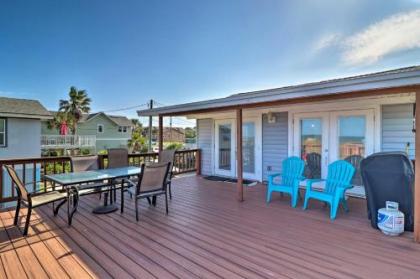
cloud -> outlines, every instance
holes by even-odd
[[[338,45],[342,36],[340,35],[342,34],[334,33],[330,33],[323,36],[315,43],[314,48],[313,47],[314,52],[319,52],[323,50],[332,46]]]
[[[343,41],[342,46],[344,48],[343,57],[343,61],[347,64],[351,65],[364,64],[370,64],[375,62],[387,55],[402,51],[420,47],[420,9],[404,13],[397,14],[369,26],[366,29],[347,38]]]

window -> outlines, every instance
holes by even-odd
[[[7,137],[6,132],[7,127],[7,123],[5,118],[0,118],[0,147],[5,147],[6,145],[6,141]]]
[[[119,126],[118,128],[118,132],[120,132],[121,134],[122,130],[122,126]]]
[[[126,133],[127,131],[127,127],[125,125],[123,128],[123,132]]]
[[[99,133],[103,133],[103,130],[104,128],[102,124],[98,124],[97,127],[97,132]]]
[[[127,127],[125,126],[119,126],[118,129],[119,132],[122,133],[126,133],[127,131]]]

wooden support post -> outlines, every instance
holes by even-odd
[[[236,151],[237,171],[237,185],[238,201],[242,201],[244,200],[243,189],[243,164],[242,143],[242,110],[243,109],[240,108],[236,109],[236,145],[237,153]]]
[[[195,169],[196,167],[196,175],[201,175],[201,150],[199,149],[197,149],[196,154]]]
[[[159,144],[159,151],[162,151],[163,149],[163,116],[159,115],[159,140],[158,138]]]
[[[414,241],[420,243],[420,88],[417,88],[416,93],[416,100],[415,123],[415,131],[416,129],[415,138],[415,174],[414,197]]]

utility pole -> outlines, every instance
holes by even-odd
[[[148,146],[148,151],[151,152],[152,152],[152,128],[153,130],[152,116],[149,116],[149,128],[148,135],[149,133]],[[150,100],[149,109],[153,109],[153,101],[152,99]]]
[[[170,137],[169,141],[172,142],[172,115],[170,118],[170,133],[169,137]]]

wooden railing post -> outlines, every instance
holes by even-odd
[[[414,198],[414,241],[420,243],[420,164],[417,162],[420,162],[420,88],[417,88],[416,93],[416,100],[415,123],[415,159],[416,163],[415,172],[415,177]]]
[[[162,151],[163,149],[163,116],[159,115],[159,151]]]
[[[201,150],[199,149],[197,150],[196,151],[195,165],[196,171],[196,175],[201,175]]]

